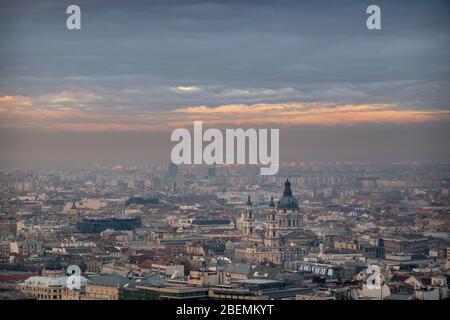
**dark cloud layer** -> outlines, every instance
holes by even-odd
[[[331,87],[338,91],[356,87],[360,99],[416,103],[419,107],[442,106],[448,99],[449,62],[450,42],[448,15],[450,8],[448,1],[377,1],[382,9],[382,30],[375,32],[365,29],[366,8],[370,1],[116,1],[77,1],[82,9],[82,32],[72,32],[65,29],[65,8],[69,1],[15,1],[1,6],[0,23],[3,49],[0,54],[1,88],[10,94],[21,95],[96,86],[114,89],[141,87],[150,89],[183,85],[214,86],[226,89],[243,88],[265,88],[278,89],[288,87],[308,93],[312,88],[329,92]],[[178,101],[176,96],[153,95],[144,97],[155,109],[181,106],[185,101]],[[239,95],[220,100],[215,94],[207,91],[187,100],[193,104],[242,102]],[[421,92],[419,97],[406,89],[410,86]],[[401,83],[401,90],[388,90]],[[442,90],[434,88],[440,85]]]

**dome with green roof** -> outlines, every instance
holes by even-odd
[[[285,188],[282,196],[279,200],[277,206],[278,209],[299,209],[298,203],[295,197],[293,196],[291,188],[291,184],[289,180],[287,179],[285,183]]]

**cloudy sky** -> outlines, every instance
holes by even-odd
[[[187,0],[133,1],[29,1],[17,0],[0,2],[0,168],[7,169],[24,166],[41,167],[88,167],[95,163],[103,164],[167,163],[171,150],[170,133],[176,127],[192,127],[193,120],[203,120],[206,126],[223,127],[280,127],[280,156],[282,161],[415,161],[448,162],[450,158],[450,19],[450,3],[446,1],[393,0],[387,1],[344,0],[340,1],[193,1]],[[366,6],[377,3],[381,8],[382,30],[373,31],[366,29]],[[66,27],[66,7],[77,3],[81,8],[81,31],[69,31]]]

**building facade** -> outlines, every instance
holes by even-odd
[[[263,232],[255,232],[255,219],[252,208],[252,203],[249,196],[246,208],[241,217],[240,226],[242,234],[242,240],[235,249],[234,256],[237,261],[243,261],[255,263],[270,262],[279,265],[289,261],[300,260],[306,251],[317,244],[317,240],[315,235],[309,231],[303,230],[302,226],[303,216],[300,211],[297,201],[293,195],[291,188],[291,183],[287,179],[283,194],[276,205],[272,198],[267,212],[267,216]]]

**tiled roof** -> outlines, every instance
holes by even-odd
[[[252,269],[252,265],[251,264],[241,263],[235,263],[237,264],[232,264],[225,267],[225,272],[233,273],[238,274],[244,275],[248,275]]]

